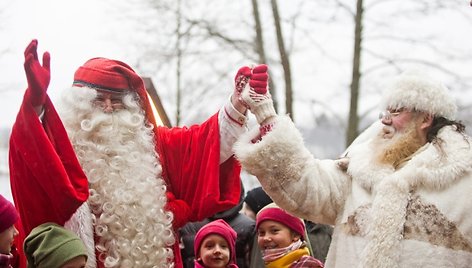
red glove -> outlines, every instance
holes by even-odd
[[[241,93],[248,81],[251,76],[251,68],[247,66],[242,66],[238,71],[236,75],[234,81],[235,79],[234,97],[239,100],[241,96]]]
[[[42,61],[44,65],[41,65],[38,59],[37,48],[39,42],[35,39],[30,42],[24,53],[25,59],[24,66],[28,83],[28,88],[26,92],[26,99],[28,99],[34,108],[35,107],[44,105],[46,98],[46,93],[48,86],[50,82],[50,55],[48,52],[44,52]]]
[[[261,94],[266,94],[268,87],[268,82],[269,76],[267,72],[268,68],[268,66],[264,64],[263,64],[255,66],[252,70],[252,74],[250,78],[249,84],[251,88],[253,88],[256,93]]]

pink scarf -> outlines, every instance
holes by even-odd
[[[262,251],[263,259],[265,263],[273,262],[274,261],[284,256],[293,251],[298,249],[304,245],[306,244],[300,240],[299,240],[284,248],[268,249]]]

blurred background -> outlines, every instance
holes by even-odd
[[[51,52],[51,82],[48,92],[54,101],[60,91],[71,85],[74,71],[88,59],[94,57],[108,57],[126,62],[142,76],[151,78],[173,127],[201,122],[216,112],[232,93],[234,75],[241,66],[256,63],[267,63],[270,69],[271,89],[278,112],[289,114],[302,132],[308,148],[317,158],[334,158],[367,126],[377,119],[379,97],[389,80],[406,69],[421,68],[446,84],[458,102],[460,120],[471,129],[472,99],[472,37],[472,8],[467,0],[426,0],[404,1],[376,0],[248,0],[234,1],[208,0],[192,1],[170,0],[84,0],[79,1],[49,0],[2,0],[0,4],[0,103],[0,193],[11,199],[8,177],[8,144],[9,134],[26,87],[26,81],[23,68],[23,51],[32,39],[39,39],[39,53]],[[247,191],[258,184],[256,179],[244,173],[243,180]],[[256,124],[251,117],[250,125]]]

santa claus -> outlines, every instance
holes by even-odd
[[[13,198],[21,216],[19,244],[34,227],[48,221],[53,221],[75,231],[87,245],[89,257],[87,267],[182,267],[176,229],[189,221],[197,221],[234,206],[239,200],[240,189],[239,166],[232,155],[232,145],[239,135],[246,131],[246,109],[240,101],[241,89],[248,83],[254,87],[267,87],[267,66],[241,67],[235,79],[236,85],[229,102],[217,113],[200,125],[181,128],[157,127],[142,78],[128,65],[120,61],[102,58],[94,58],[88,61],[75,72],[72,88],[66,90],[54,107],[46,92],[50,79],[50,57],[48,52],[44,52],[42,65],[38,60],[37,51],[38,40],[33,40],[25,50],[25,68],[28,85],[22,105],[11,134],[10,147],[10,167]]]

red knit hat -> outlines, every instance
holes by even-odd
[[[279,207],[274,203],[270,203],[259,211],[259,212],[256,216],[256,231],[259,226],[263,221],[270,220],[278,222],[288,227],[292,230],[298,234],[305,240],[305,226],[303,220],[288,213],[284,210]]]
[[[142,79],[130,66],[122,62],[121,61],[98,57],[89,60],[75,72],[73,86],[87,87],[115,92],[120,92],[129,91],[136,92],[140,99],[142,107],[149,122],[156,126],[156,123],[147,92]]]
[[[12,203],[6,199],[1,195],[0,196],[0,233],[1,233],[16,223],[19,217],[18,213],[16,209]]]
[[[201,228],[196,234],[194,242],[194,249],[195,257],[197,257],[199,253],[200,246],[204,239],[206,237],[211,234],[216,234],[220,235],[225,238],[229,245],[230,251],[230,264],[236,264],[236,253],[235,248],[237,233],[233,230],[231,226],[227,224],[224,220],[219,219],[208,223]]]

